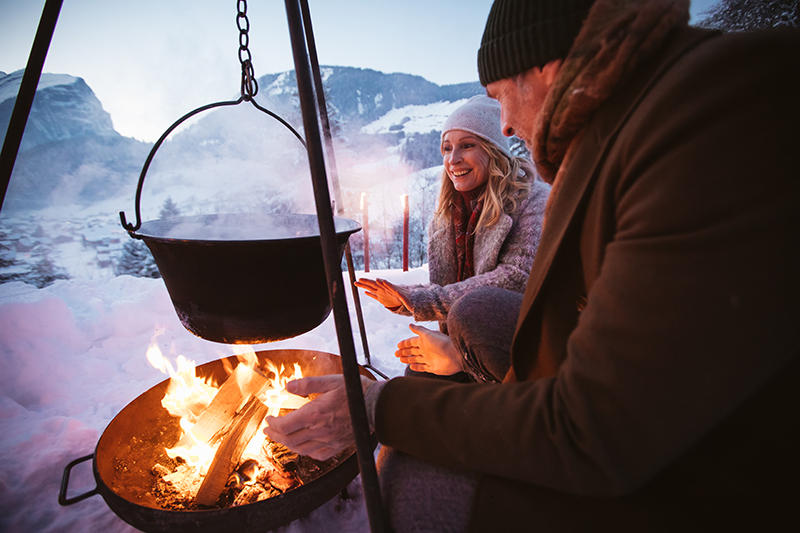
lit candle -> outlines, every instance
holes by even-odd
[[[409,224],[409,200],[408,195],[402,195],[403,211],[403,272],[408,271],[409,263],[408,258]]]
[[[360,205],[362,213],[362,222],[364,234],[363,236],[364,266],[364,272],[370,272],[369,261],[369,215],[367,195],[365,192],[362,192]]]

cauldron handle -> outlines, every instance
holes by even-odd
[[[123,211],[119,212],[121,222],[123,227],[134,237],[134,233],[140,228],[142,223],[140,209],[141,195],[145,176],[155,154],[162,144],[173,130],[186,120],[204,111],[218,107],[227,106],[234,106],[248,100],[253,106],[277,120],[294,134],[298,138],[305,148],[307,148],[306,142],[298,132],[287,122],[283,118],[271,111],[261,106],[253,99],[252,95],[244,93],[243,88],[243,95],[238,99],[234,101],[226,101],[213,103],[205,105],[191,111],[180,118],[169,127],[161,136],[154,145],[149,154],[141,171],[137,187],[135,202],[135,206],[136,224],[127,223],[126,217]]]
[[[60,505],[65,506],[71,505],[99,493],[97,485],[93,490],[79,495],[72,498],[67,498],[67,494],[70,472],[73,467],[80,463],[84,462],[93,458],[95,454],[91,454],[70,462],[65,468],[59,493],[58,501]]]

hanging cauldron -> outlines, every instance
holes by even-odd
[[[320,324],[331,313],[317,219],[315,215],[253,214],[228,214],[170,218],[145,222],[132,236],[143,240],[151,250],[180,320],[189,331],[205,339],[225,343],[255,344],[289,338],[306,332]],[[360,229],[359,223],[338,217],[335,221],[340,259],[349,235]]]
[[[242,97],[237,100],[213,103],[198,108],[180,118],[167,129],[153,146],[141,171],[135,198],[136,223],[128,223],[124,213],[120,211],[122,225],[132,237],[143,240],[151,251],[181,321],[188,330],[205,339],[221,343],[256,344],[290,338],[308,331],[322,323],[331,312],[317,215],[295,214],[233,214],[180,217],[141,222],[141,197],[145,176],[155,154],[170,133],[186,120],[206,110],[248,102],[281,123],[305,146],[305,142],[297,131],[281,117],[261,106],[253,99],[258,87],[251,76],[252,65],[243,63]],[[335,218],[335,226],[340,261],[349,236],[361,228],[354,220]]]
[[[338,456],[339,462],[313,480],[280,495],[246,505],[216,509],[185,511],[165,510],[158,505],[152,490],[156,479],[151,471],[156,462],[164,459],[164,448],[174,446],[180,435],[179,418],[170,415],[161,403],[170,380],[165,380],[142,394],[125,407],[111,422],[102,434],[93,454],[73,461],[65,469],[58,502],[64,505],[70,505],[99,493],[117,516],[137,529],[148,532],[266,531],[277,528],[306,515],[341,492],[355,478],[359,470],[354,449],[345,450]],[[262,367],[266,360],[289,367],[299,362],[305,376],[341,373],[340,357],[325,352],[298,350],[270,350],[256,353]],[[93,491],[67,498],[70,470],[76,465],[93,458],[93,472],[97,487]],[[219,382],[226,380],[227,368],[235,367],[238,362],[234,356],[197,366],[197,376],[213,376]],[[359,367],[360,374],[375,379],[368,371]]]

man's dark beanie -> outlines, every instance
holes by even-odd
[[[485,86],[495,81],[517,75],[537,66],[541,67],[553,60],[565,58],[595,0],[496,0],[490,10],[478,55],[478,69],[481,84]]]

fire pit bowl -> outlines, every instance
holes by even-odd
[[[358,474],[357,458],[353,448],[342,452],[339,463],[310,482],[277,496],[237,507],[190,511],[165,510],[157,505],[152,489],[156,478],[151,471],[155,463],[165,459],[164,446],[173,446],[180,436],[179,418],[171,416],[161,404],[169,382],[165,380],[142,394],[125,407],[111,422],[101,436],[93,455],[74,460],[65,468],[59,500],[62,505],[71,505],[99,492],[114,513],[131,526],[146,532],[266,531],[280,527],[307,514],[340,493]],[[272,350],[256,352],[261,366],[267,360],[290,367],[296,362],[300,364],[305,376],[341,373],[340,357],[325,352],[298,350]],[[93,472],[97,487],[93,491],[67,498],[70,469],[79,463],[93,458]],[[197,366],[197,376],[214,376],[218,382],[224,381],[230,368],[235,367],[238,360],[234,356]],[[366,369],[360,368],[361,375],[375,379]]]
[[[182,324],[191,332],[207,340],[230,344],[257,344],[290,338],[309,331],[324,321],[331,311],[326,280],[317,215],[292,214],[225,214],[167,218],[145,222],[130,236],[143,240],[152,253]],[[353,220],[336,217],[335,223],[340,260],[350,235],[360,230],[360,225]]]

